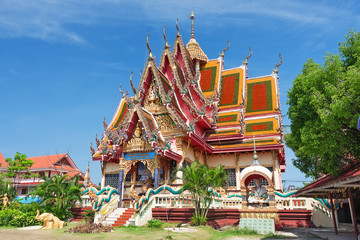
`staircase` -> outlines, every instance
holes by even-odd
[[[110,225],[114,227],[118,227],[121,226],[126,225],[129,223],[129,219],[133,217],[134,213],[135,212],[133,208],[118,208],[112,212],[104,221],[103,223],[107,225]]]
[[[92,210],[92,208],[90,207],[85,207],[83,208],[72,208],[71,211],[73,215],[73,220],[72,218],[71,222],[75,222],[80,221],[83,219],[84,219],[85,210]]]
[[[280,222],[281,223],[283,227],[289,227],[293,228],[306,227],[306,228],[311,227],[311,228],[316,227],[312,221],[312,211],[310,210],[306,210],[301,209],[297,210],[279,210]]]

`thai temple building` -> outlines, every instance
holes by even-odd
[[[281,174],[286,169],[278,77],[278,68],[282,62],[281,54],[279,63],[274,65],[274,70],[269,69],[269,75],[252,78],[248,78],[248,68],[252,51],[239,60],[238,68],[225,69],[225,57],[229,44],[219,56],[206,56],[206,49],[202,49],[195,37],[194,24],[195,15],[191,14],[191,35],[189,41],[184,40],[177,25],[177,32],[172,49],[168,43],[164,28],[164,46],[158,65],[152,55],[148,34],[147,45],[149,54],[137,89],[133,84],[131,75],[130,79],[132,94],[120,90],[122,98],[109,125],[104,121],[104,133],[100,141],[96,137],[97,149],[91,148],[93,161],[100,161],[102,175],[101,186],[108,195],[104,197],[92,207],[97,211],[102,212],[99,221],[105,220],[110,210],[100,205],[105,202],[112,206],[114,212],[119,211],[119,217],[122,209],[131,206],[142,214],[137,214],[136,224],[142,225],[145,220],[140,218],[150,219],[157,214],[154,208],[150,214],[148,209],[167,202],[169,206],[182,208],[187,206],[184,195],[176,195],[182,184],[181,175],[176,169],[196,161],[214,168],[220,164],[226,169],[228,177],[228,185],[221,197],[220,205],[214,202],[214,208],[235,208],[237,221],[241,214],[244,219],[250,216],[252,209],[258,209],[256,217],[278,219],[278,205],[276,193],[282,194]],[[260,208],[248,197],[252,189],[259,183],[266,189],[268,198]],[[163,198],[152,201],[152,197],[161,192]],[[118,193],[117,198],[110,198],[109,193],[114,190]]]
[[[118,189],[119,177],[119,165],[123,176],[124,193],[127,193],[133,183],[137,188],[142,185],[143,174],[152,173],[152,186],[156,188],[163,184],[179,184],[172,181],[175,170],[183,165],[198,161],[211,167],[222,165],[226,168],[229,179],[228,192],[239,192],[241,185],[241,171],[253,163],[254,140],[261,165],[268,169],[271,174],[271,183],[278,192],[282,189],[281,174],[285,169],[284,147],[278,81],[278,66],[266,76],[248,78],[248,61],[251,55],[244,57],[243,62],[239,58],[239,67],[228,69],[224,67],[225,48],[218,58],[209,59],[195,38],[192,14],[192,27],[190,40],[185,44],[179,30],[176,36],[173,49],[169,45],[164,34],[165,44],[158,66],[148,44],[149,56],[137,90],[131,83],[134,96],[123,95],[113,118],[105,130],[104,137],[98,143],[97,149],[93,154],[93,161],[101,161],[102,169],[102,187],[109,185]]]

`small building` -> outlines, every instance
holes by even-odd
[[[70,154],[64,153],[66,154],[60,154],[43,156],[33,157],[29,157],[34,163],[29,169],[32,175],[35,175],[35,177],[28,179],[24,179],[17,175],[12,181],[12,185],[16,188],[17,193],[20,197],[24,196],[28,193],[30,189],[36,187],[44,181],[42,177],[46,176],[50,177],[54,175],[64,174],[72,178],[79,174],[80,178],[80,182],[85,182],[85,174],[81,172],[78,168],[75,163],[69,155]],[[6,172],[8,164],[2,154],[0,152],[0,172]]]

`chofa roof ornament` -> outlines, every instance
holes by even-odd
[[[275,69],[272,71],[277,74],[278,72],[278,67],[283,63],[283,59],[281,55],[281,53],[279,53],[279,55],[280,59],[281,59],[279,63],[277,63]]]
[[[249,48],[250,54],[248,55],[243,63],[245,65],[249,64],[248,63],[248,60],[252,55],[253,52],[250,45]]]

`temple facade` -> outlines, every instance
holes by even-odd
[[[130,80],[133,96],[129,96],[128,91],[124,92],[120,89],[123,96],[109,125],[104,121],[104,133],[100,140],[96,139],[96,149],[91,147],[93,161],[101,161],[102,180],[101,187],[110,186],[118,189],[120,201],[130,196],[130,189],[134,189],[138,194],[146,191],[147,187],[157,189],[160,185],[181,186],[181,177],[176,169],[187,164],[198,161],[211,167],[223,165],[228,174],[228,185],[226,191],[230,193],[240,193],[244,184],[255,186],[254,178],[248,178],[249,168],[253,163],[253,153],[256,148],[259,163],[267,173],[259,177],[263,186],[270,186],[275,191],[282,191],[281,173],[285,171],[285,159],[282,122],[278,81],[278,68],[282,61],[275,65],[275,70],[269,70],[269,75],[252,78],[248,78],[248,69],[251,53],[239,61],[239,66],[231,69],[224,69],[224,56],[229,46],[216,58],[210,59],[195,38],[194,29],[194,17],[192,13],[191,34],[189,42],[185,44],[178,28],[173,47],[169,46],[164,30],[165,45],[158,66],[154,58],[147,37],[147,44],[149,55],[137,89],[133,86],[131,74]]]

